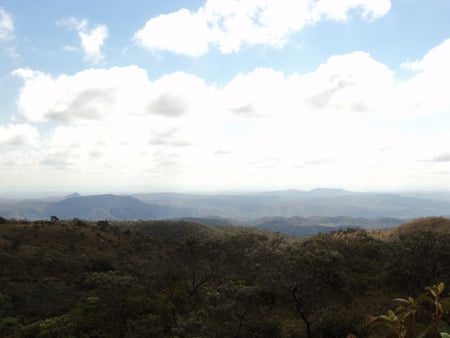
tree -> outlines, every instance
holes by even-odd
[[[291,299],[297,313],[305,325],[306,337],[313,338],[313,324],[320,317],[320,313],[325,310],[324,305],[325,303],[341,292],[344,282],[344,273],[342,256],[338,252],[325,249],[317,246],[311,242],[301,245],[294,245],[288,250],[279,270],[279,280],[285,296]]]
[[[416,294],[422,291],[428,285],[433,284],[435,280],[440,280],[447,284],[450,284],[450,235],[440,234],[429,232],[424,232],[410,236],[406,236],[399,241],[391,244],[392,250],[389,258],[386,259],[386,270],[388,274],[389,285],[393,287],[395,292],[402,291],[408,294]]]
[[[139,311],[133,301],[135,295],[143,291],[139,287],[135,278],[129,275],[124,274],[117,271],[110,271],[106,272],[97,272],[89,274],[85,281],[85,285],[92,289],[92,296],[88,297],[96,312],[90,314],[96,317],[103,328],[109,328],[109,335],[112,337],[124,337],[128,329],[128,319],[133,317],[134,313]]]

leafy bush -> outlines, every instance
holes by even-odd
[[[426,288],[426,292],[416,298],[408,297],[407,299],[401,298],[393,299],[398,305],[395,310],[390,310],[384,315],[380,315],[374,325],[374,329],[379,337],[407,338],[422,337],[450,337],[449,317],[450,313],[450,297],[441,298],[445,287],[443,282]]]

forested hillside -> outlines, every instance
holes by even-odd
[[[421,294],[427,286],[443,282],[450,287],[450,221],[442,218],[427,218],[387,231],[368,232],[361,230],[345,230],[301,239],[250,228],[211,226],[179,221],[89,222],[76,219],[68,221],[21,221],[0,219],[0,337],[345,337],[350,334],[359,337],[390,337],[389,325],[378,325],[382,320],[377,316],[395,307],[392,298]],[[417,318],[425,324],[433,321],[432,315]],[[446,319],[444,312],[440,318],[443,324]]]

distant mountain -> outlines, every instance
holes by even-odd
[[[144,219],[156,219],[171,218],[187,216],[192,216],[192,211],[186,208],[179,208],[168,206],[162,206],[153,204],[149,204],[130,196],[106,195],[83,196],[73,195],[69,195],[67,198],[55,201],[49,201],[31,200],[16,202],[11,202],[0,204],[0,216],[7,218],[14,218],[19,219],[23,218],[32,220],[39,219],[47,219],[51,216],[55,216],[61,219],[68,219],[77,218],[89,220],[121,220]]]
[[[260,218],[277,216],[288,217],[300,216],[304,217],[317,216],[326,217],[340,216],[370,218],[391,217],[389,218],[409,219],[428,216],[444,216],[450,214],[450,202],[390,194],[374,193],[360,193],[337,189],[316,189],[311,191],[292,190],[247,194],[197,195],[190,194],[141,194],[133,196],[149,203],[174,207],[182,207],[194,210],[197,217],[206,217],[213,216],[243,220],[251,220]]]
[[[347,195],[355,195],[359,193],[355,192],[354,192],[342,189],[319,188],[318,188],[312,190],[308,192],[308,196],[311,197],[334,197]]]
[[[21,219],[25,218],[28,219],[40,219],[47,218],[45,211],[48,207],[51,202],[44,201],[38,200],[27,200],[23,201],[8,201],[0,204],[0,216],[5,218],[12,219]]]
[[[326,188],[317,188],[309,191],[290,189],[292,190],[272,191],[262,193],[263,195],[268,196],[275,196],[281,198],[289,199],[296,198],[306,198],[329,197],[333,197],[358,194],[358,193],[342,189]]]
[[[177,208],[148,204],[130,196],[104,195],[96,195],[92,196],[83,196],[67,198],[58,202],[50,204],[46,211],[46,216],[49,217],[52,215],[62,219],[67,219],[78,218],[90,220],[109,219],[125,220],[138,219],[156,219],[169,218],[177,216],[181,216],[189,213],[189,209]]]
[[[47,218],[53,215],[62,218],[109,219],[142,219],[183,218],[194,217],[193,221],[199,221],[206,224],[250,224],[256,219],[278,217],[341,217],[362,218],[371,220],[380,218],[411,219],[421,217],[450,215],[450,202],[390,194],[353,192],[340,189],[316,189],[311,191],[293,190],[246,194],[187,194],[167,193],[141,194],[130,196],[106,195],[84,196],[75,193],[63,198],[47,200],[7,201],[0,202],[0,216],[7,218],[17,218],[38,219]],[[347,227],[353,224],[338,224]],[[322,226],[320,223],[313,226]]]
[[[77,197],[82,197],[82,195],[76,192],[71,194],[70,194],[65,197],[65,199],[67,199]]]

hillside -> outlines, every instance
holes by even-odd
[[[380,238],[385,239],[397,239],[417,235],[423,233],[430,233],[444,235],[450,235],[450,219],[442,217],[428,217],[426,218],[422,218],[410,221],[399,226],[385,231],[375,231],[372,233]]]
[[[402,233],[398,236],[381,236],[382,240],[363,230],[346,230],[300,239],[249,228],[204,225],[183,221],[130,221],[92,222],[76,219],[68,221],[16,221],[0,218],[0,331],[3,337],[212,337],[344,337],[351,333],[359,337],[387,337],[387,331],[367,324],[392,307],[392,298],[418,294],[427,286],[442,281],[450,286],[450,220],[439,218],[419,219],[382,233]]]

